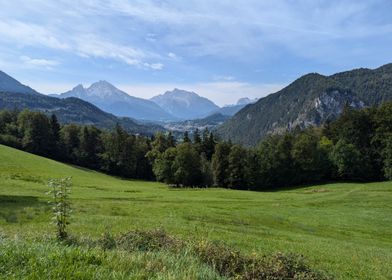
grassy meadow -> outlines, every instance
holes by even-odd
[[[74,235],[98,238],[105,230],[117,235],[135,229],[148,229],[163,228],[169,233],[180,238],[220,240],[243,252],[259,254],[278,252],[292,252],[304,255],[313,267],[326,271],[338,279],[392,279],[392,182],[368,183],[344,183],[302,187],[270,192],[253,192],[214,188],[206,189],[173,189],[161,183],[126,180],[81,168],[60,163],[0,145],[0,233],[17,239],[32,239],[54,233],[54,228],[50,223],[51,215],[46,183],[49,178],[60,178],[72,176],[74,185],[71,195],[73,212],[69,231]],[[177,259],[171,260],[156,253],[151,256],[151,260],[161,261],[168,270],[155,279],[219,279],[218,275],[193,259],[181,262]],[[117,262],[118,269],[124,273],[131,268],[123,264],[131,262],[144,269],[149,266],[145,256],[135,254]],[[0,246],[0,272],[6,265],[2,266],[1,259],[6,253],[15,255],[26,246],[15,241]],[[98,254],[101,259],[102,277],[108,278],[114,266],[108,260],[119,256],[103,251]],[[43,248],[35,248],[34,256],[39,259],[43,254]],[[47,249],[53,254],[58,254],[57,244]],[[147,279],[157,274],[140,275],[140,279]],[[93,252],[81,252],[87,256]],[[117,279],[123,279],[119,271]]]

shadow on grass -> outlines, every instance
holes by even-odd
[[[0,195],[0,209],[3,208],[8,205],[8,206],[17,207],[27,207],[42,203],[38,199],[38,197],[32,196],[23,196],[5,195]]]
[[[32,196],[24,196],[4,195],[0,195],[0,220],[3,219],[8,223],[16,223],[21,221],[30,220],[44,211],[50,206],[44,202],[39,200],[38,197]]]

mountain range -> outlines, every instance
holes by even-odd
[[[179,119],[185,120],[194,119],[198,118],[203,117],[219,109],[218,106],[208,99],[200,96],[193,92],[177,89],[173,89],[175,90],[165,92],[165,93],[154,97],[150,99],[152,101],[156,103],[168,113],[175,117]]]
[[[369,106],[376,106],[384,102],[392,100],[392,64],[388,64],[373,70],[361,68],[328,76],[312,73],[301,77],[283,89],[258,100],[255,104],[248,105],[241,110],[217,129],[217,133],[222,137],[246,145],[255,145],[263,138],[269,134],[292,130],[297,127],[304,128],[311,126],[318,126],[339,116],[346,104],[354,108],[363,108]]]
[[[166,130],[161,125],[149,123],[151,120],[164,122],[167,129],[181,131],[185,129],[193,129],[207,127],[211,129],[217,126],[216,133],[222,138],[246,145],[254,145],[269,134],[293,130],[298,127],[303,128],[311,126],[319,126],[338,117],[346,104],[357,109],[372,106],[376,106],[384,102],[392,100],[392,64],[388,64],[373,70],[362,68],[327,76],[316,73],[311,73],[303,76],[281,90],[258,100],[240,99],[237,104],[220,108],[211,101],[192,92],[176,89],[154,97],[149,100],[133,97],[104,81],[97,82],[86,88],[80,85],[71,90],[56,97],[47,96],[40,93],[0,71],[0,109],[22,109],[39,110],[48,114],[55,113],[62,123],[92,124],[104,128],[110,128],[119,123],[130,132],[150,135],[156,132]],[[118,117],[114,115],[131,116],[145,120],[141,122],[128,117]],[[166,124],[170,120],[173,124]],[[184,121],[190,119],[194,121]]]
[[[138,134],[151,135],[159,131],[164,131],[163,127],[153,124],[142,124],[129,118],[120,118],[103,111],[97,107],[90,103],[74,97],[69,97],[63,99],[44,95],[37,92],[29,87],[22,84],[3,72],[0,72],[0,109],[21,110],[26,109],[43,112],[47,114],[55,114],[61,123],[74,123],[90,125],[95,125],[99,127],[108,129],[112,128],[118,123],[129,132]]]
[[[128,117],[144,121],[167,122],[175,122],[187,120],[192,120],[206,117],[210,115],[219,114],[227,116],[232,116],[241,109],[248,104],[254,102],[248,98],[242,98],[234,105],[225,106],[221,108],[208,99],[200,96],[196,93],[179,89],[175,89],[153,97],[149,100],[132,96],[120,90],[105,80],[93,83],[89,88],[84,88],[81,84],[68,91],[58,95],[54,94],[52,96],[61,98],[76,97],[91,103],[103,110],[121,117]]]
[[[121,117],[128,117],[141,120],[168,121],[176,118],[166,112],[159,106],[155,103],[149,100],[144,99],[131,96],[124,92],[118,89],[107,81],[100,81],[92,84],[89,88],[85,88],[81,85],[76,86],[71,90],[56,96],[60,98],[75,97],[89,102],[95,105],[105,111]]]

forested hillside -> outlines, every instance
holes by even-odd
[[[37,93],[35,94],[12,92],[0,92],[0,109],[17,110],[29,109],[30,110],[43,112],[48,115],[55,114],[59,121],[64,124],[73,123],[84,125],[94,125],[101,128],[113,129],[118,122],[122,127],[130,133],[135,133],[147,135],[152,135],[157,132],[164,130],[162,126],[150,124],[140,124],[133,120],[128,118],[119,118],[111,114],[105,112],[90,103],[77,98],[72,97],[63,99],[52,97]]]
[[[297,127],[304,128],[311,126],[318,126],[336,118],[342,113],[343,107],[347,104],[357,109],[381,104],[392,99],[392,63],[373,70],[367,69],[359,69],[340,73],[330,76],[324,76],[316,73],[305,75],[280,91],[261,99],[254,104],[247,106],[217,129],[218,134],[225,138],[237,143],[248,145],[255,145],[269,134],[287,131],[291,131]]]

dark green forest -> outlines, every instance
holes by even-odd
[[[386,103],[382,106],[356,110],[346,106],[338,119],[322,126],[303,129],[298,128],[288,132],[266,136],[257,146],[250,148],[219,139],[210,131],[197,131],[190,137],[186,132],[181,139],[177,139],[170,133],[159,133],[152,137],[128,134],[119,124],[112,131],[103,130],[93,126],[85,126],[72,124],[60,125],[55,115],[49,116],[39,112],[4,110],[0,112],[0,143],[57,160],[101,171],[122,177],[129,178],[161,181],[177,187],[203,187],[216,186],[235,189],[260,190],[305,184],[335,181],[376,181],[392,179],[392,103]]]

